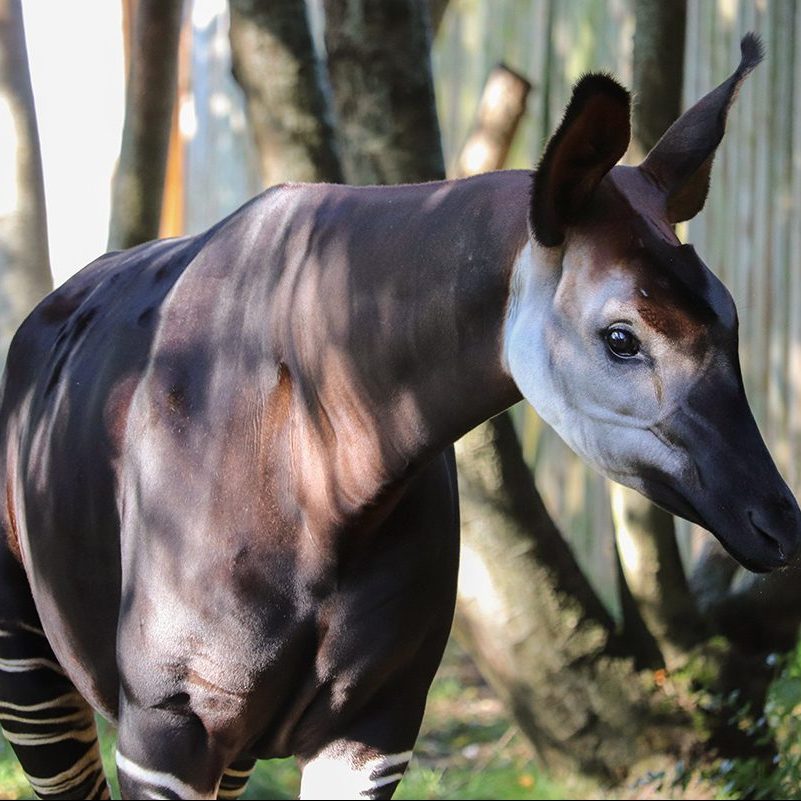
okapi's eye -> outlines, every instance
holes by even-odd
[[[615,325],[608,328],[604,333],[604,338],[609,349],[613,354],[621,358],[630,358],[636,355],[640,349],[640,343],[636,336],[628,329],[618,325]]]

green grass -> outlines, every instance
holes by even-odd
[[[23,798],[33,798],[31,789],[9,745],[4,739],[0,738],[0,798],[8,799]]]
[[[553,799],[570,797],[569,789],[552,783],[534,766],[529,745],[511,722],[501,704],[482,681],[471,662],[457,646],[451,644],[432,688],[422,729],[411,765],[395,796],[399,799]],[[259,762],[243,798],[252,799],[297,799],[300,777],[293,759]],[[34,798],[33,794],[9,746],[0,738],[0,799]],[[105,721],[99,721],[102,754],[114,796],[119,798],[114,761],[114,731]]]

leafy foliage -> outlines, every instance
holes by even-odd
[[[776,752],[771,764],[757,758],[722,761],[718,767],[719,775],[723,782],[722,798],[730,799],[796,799],[801,797],[801,642],[793,651],[783,657],[772,655],[768,658],[781,671],[770,687],[763,713],[755,715],[747,708],[740,711],[738,724],[753,741],[756,748],[772,743]]]

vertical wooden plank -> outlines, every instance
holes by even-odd
[[[738,245],[732,264],[739,278],[736,283],[739,291],[735,299],[738,303],[740,311],[741,359],[744,373],[749,375],[752,362],[751,338],[755,324],[751,265],[754,263],[753,236],[754,217],[752,204],[755,169],[754,147],[756,142],[755,122],[752,101],[755,88],[752,81],[750,86],[744,86],[738,105],[739,134],[735,143],[740,151],[739,160],[741,165],[735,186],[730,187],[730,196],[735,202],[731,217],[736,221],[731,234],[736,237]],[[752,30],[755,25],[753,4],[747,1],[741,4],[742,15],[740,19],[740,29]]]
[[[798,46],[801,41],[801,8],[796,2],[793,44],[794,58],[792,77],[791,144],[792,152],[790,199],[789,251],[791,262],[788,266],[790,289],[789,319],[788,323],[789,347],[786,368],[790,381],[788,410],[789,462],[788,480],[797,493],[801,487],[801,266],[798,262],[801,251],[801,225],[797,224],[801,216],[801,53]]]
[[[752,318],[754,325],[751,330],[750,344],[751,360],[746,378],[746,386],[751,388],[751,405],[758,423],[764,428],[766,417],[768,332],[770,327],[770,314],[771,308],[769,291],[772,266],[769,251],[770,242],[767,235],[770,214],[769,181],[770,144],[768,135],[770,119],[769,99],[770,95],[770,69],[763,66],[751,76],[752,87],[755,92],[753,105],[757,131],[754,150],[755,172],[753,187],[754,204],[753,208],[754,230],[754,260],[751,265],[751,284],[753,292]],[[773,40],[770,16],[758,8],[757,29],[769,44]]]
[[[737,250],[738,246],[736,194],[740,183],[740,166],[743,159],[737,156],[742,150],[742,126],[747,110],[750,95],[744,95],[741,102],[736,102],[730,112],[729,132],[724,143],[717,186],[710,209],[714,216],[714,223],[722,227],[723,232],[718,273],[728,286],[736,300],[746,295],[742,272],[737,269]],[[740,29],[738,18],[740,4],[729,0],[726,6],[727,10],[725,43],[726,53],[729,58],[736,58],[739,51]]]
[[[770,236],[771,244],[772,277],[770,293],[772,299],[771,312],[771,336],[769,345],[768,412],[766,434],[781,469],[786,470],[789,463],[787,428],[787,376],[784,370],[788,345],[789,296],[787,239],[789,224],[789,173],[791,168],[789,144],[791,140],[790,111],[792,104],[790,77],[793,71],[787,67],[793,64],[792,40],[794,8],[792,2],[782,2],[771,7],[770,14],[775,17],[774,28],[775,56],[771,63],[773,98],[771,104],[773,115],[771,131],[771,199],[772,203]]]
[[[124,60],[126,80],[130,72],[130,65],[133,36],[133,29],[136,11],[136,6],[137,0],[122,0],[122,18],[123,38]]]

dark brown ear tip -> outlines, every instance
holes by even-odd
[[[741,39],[741,61],[737,71],[741,74],[746,74],[752,70],[763,60],[765,53],[765,47],[759,35],[753,32],[749,32]]]
[[[574,86],[570,103],[580,105],[588,98],[602,94],[618,101],[628,107],[630,103],[630,93],[610,75],[606,73],[590,73],[582,76]]]

